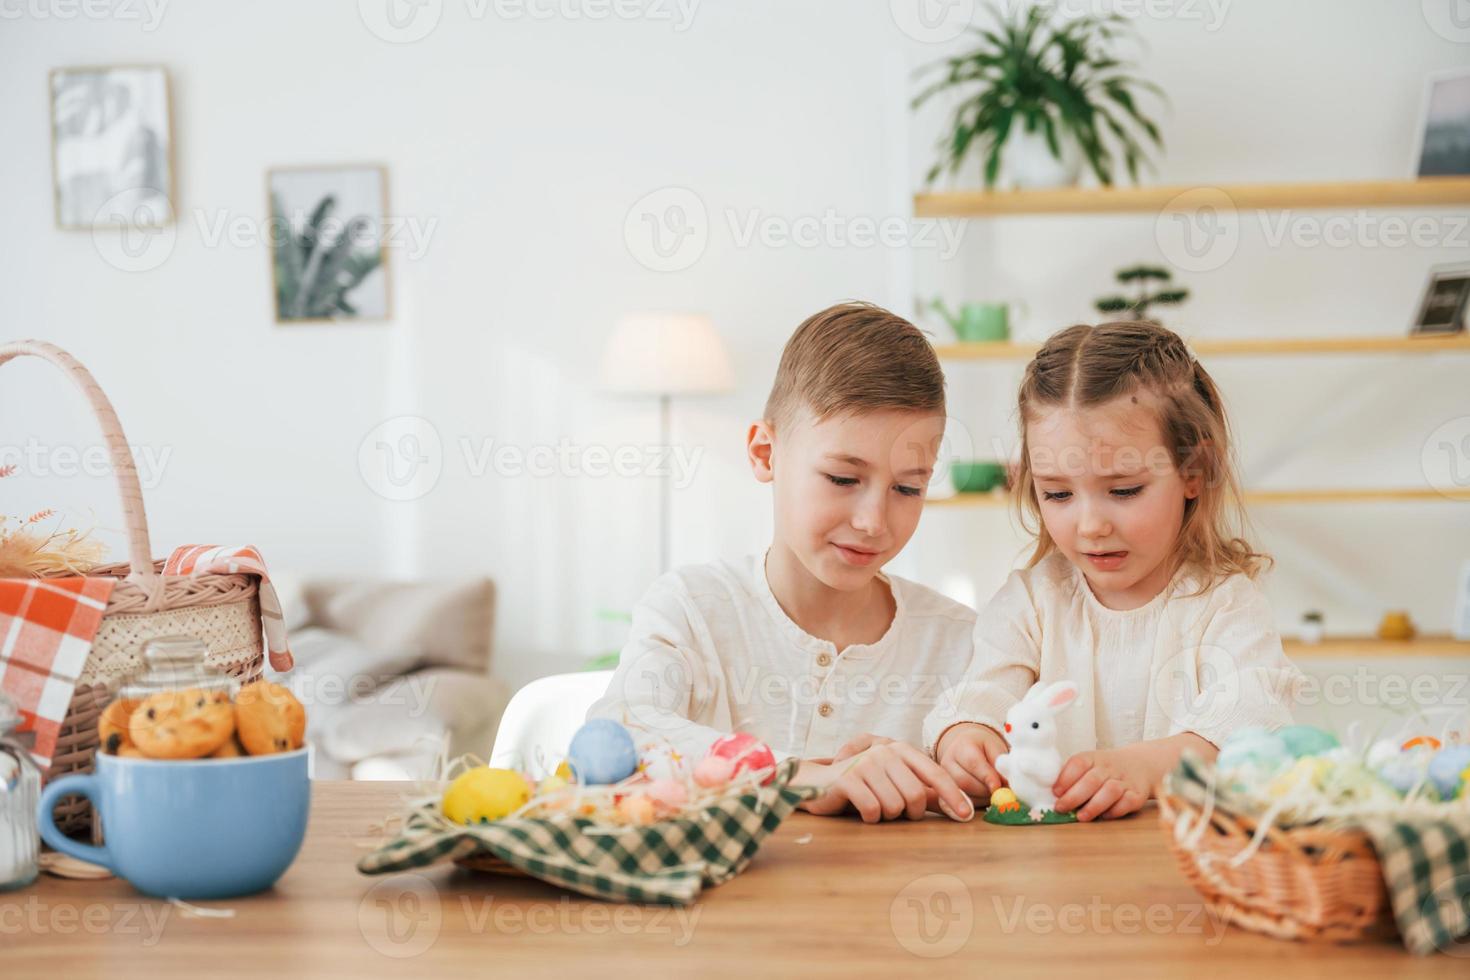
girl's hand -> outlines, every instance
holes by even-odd
[[[832,761],[840,761],[850,758],[875,745],[888,744],[894,741],[890,738],[870,733],[865,733],[854,737],[841,747]]]
[[[995,759],[1008,752],[1007,744],[1001,735],[987,726],[976,723],[961,723],[952,726],[942,734],[936,748],[936,755],[940,765],[964,792],[981,804],[987,803],[991,794],[1005,784],[995,767]]]
[[[1090,821],[1098,818],[1112,819],[1124,816],[1140,809],[1149,798],[1156,781],[1154,767],[1140,745],[1121,749],[1083,752],[1072,756],[1063,766],[1053,787],[1057,800],[1054,810],[1060,813],[1075,810],[1079,821]]]
[[[825,788],[821,795],[802,804],[803,809],[818,815],[837,815],[852,806],[868,824],[904,816],[913,820],[922,820],[931,803],[952,819],[964,821],[973,817],[974,809],[970,800],[945,770],[915,747],[903,742],[890,741],[873,745],[849,759],[808,772],[809,762],[798,776]]]

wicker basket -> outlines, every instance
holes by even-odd
[[[152,561],[147,524],[136,468],[114,409],[89,372],[69,354],[52,344],[31,340],[0,345],[0,365],[18,356],[34,356],[48,361],[66,373],[87,398],[108,447],[122,500],[128,541],[129,563],[98,567],[88,576],[110,576],[117,579],[64,719],[46,780],[70,773],[91,771],[97,744],[97,719],[120,679],[142,667],[140,644],[154,637],[183,633],[199,637],[210,650],[206,662],[248,683],[262,675],[264,655],[257,579],[245,574],[208,574],[195,577],[162,575],[162,562]],[[84,798],[70,797],[55,808],[56,825],[70,835],[91,830],[91,807]]]
[[[1366,833],[1310,826],[1268,829],[1261,845],[1249,858],[1235,865],[1232,860],[1248,847],[1258,825],[1251,818],[1212,808],[1207,816],[1194,802],[1169,791],[1167,781],[1159,796],[1159,810],[1166,839],[1186,878],[1227,922],[1278,938],[1338,942],[1390,938],[1396,935],[1389,899],[1375,851]]]

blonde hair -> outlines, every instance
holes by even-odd
[[[892,409],[945,412],[945,377],[933,348],[923,333],[906,319],[871,303],[849,302],[832,306],[805,319],[786,344],[763,415],[777,431],[790,421],[803,405],[820,421],[842,414]]]
[[[1029,457],[1027,425],[1048,408],[1088,409],[1143,390],[1155,396],[1158,421],[1170,459],[1183,478],[1200,477],[1200,495],[1187,500],[1171,572],[1190,563],[1205,573],[1196,596],[1231,574],[1242,573],[1253,579],[1273,562],[1269,555],[1256,551],[1245,538],[1248,522],[1236,473],[1230,428],[1220,392],[1212,378],[1175,332],[1148,321],[1121,321],[1092,326],[1080,323],[1052,335],[1027,366],[1018,395],[1021,449],[1015,492],[1021,524],[1038,539],[1027,566],[1031,568],[1056,549],[1042,519]]]

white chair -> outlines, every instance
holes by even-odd
[[[604,670],[553,675],[532,681],[515,693],[502,715],[489,762],[491,766],[536,771],[554,766],[563,758],[572,737],[585,721],[587,711],[607,690],[614,671]]]

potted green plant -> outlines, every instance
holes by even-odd
[[[939,143],[940,158],[927,174],[930,184],[946,170],[954,174],[974,152],[983,158],[984,185],[991,189],[1004,171],[1013,186],[1029,188],[1075,184],[1085,162],[1103,185],[1112,185],[1117,154],[1121,156],[1130,178],[1136,182],[1140,164],[1147,162],[1145,141],[1163,149],[1158,125],[1140,109],[1139,96],[1144,90],[1163,97],[1159,87],[1130,74],[1137,66],[1116,56],[1117,41],[1133,33],[1126,20],[1118,15],[1060,18],[1050,4],[1015,9],[1009,16],[992,8],[995,28],[972,28],[980,41],[974,49],[921,68],[921,76],[942,70],[942,76],[925,87],[912,102],[915,109],[942,92],[956,90],[965,93]]]
[[[1125,318],[1158,322],[1157,318],[1148,316],[1152,306],[1177,305],[1185,301],[1189,295],[1188,288],[1168,289],[1173,277],[1167,268],[1139,265],[1119,270],[1114,276],[1118,284],[1136,289],[1134,296],[1114,295],[1098,299],[1094,305],[1099,312],[1120,315]],[[1164,288],[1154,289],[1151,283],[1157,283]]]

